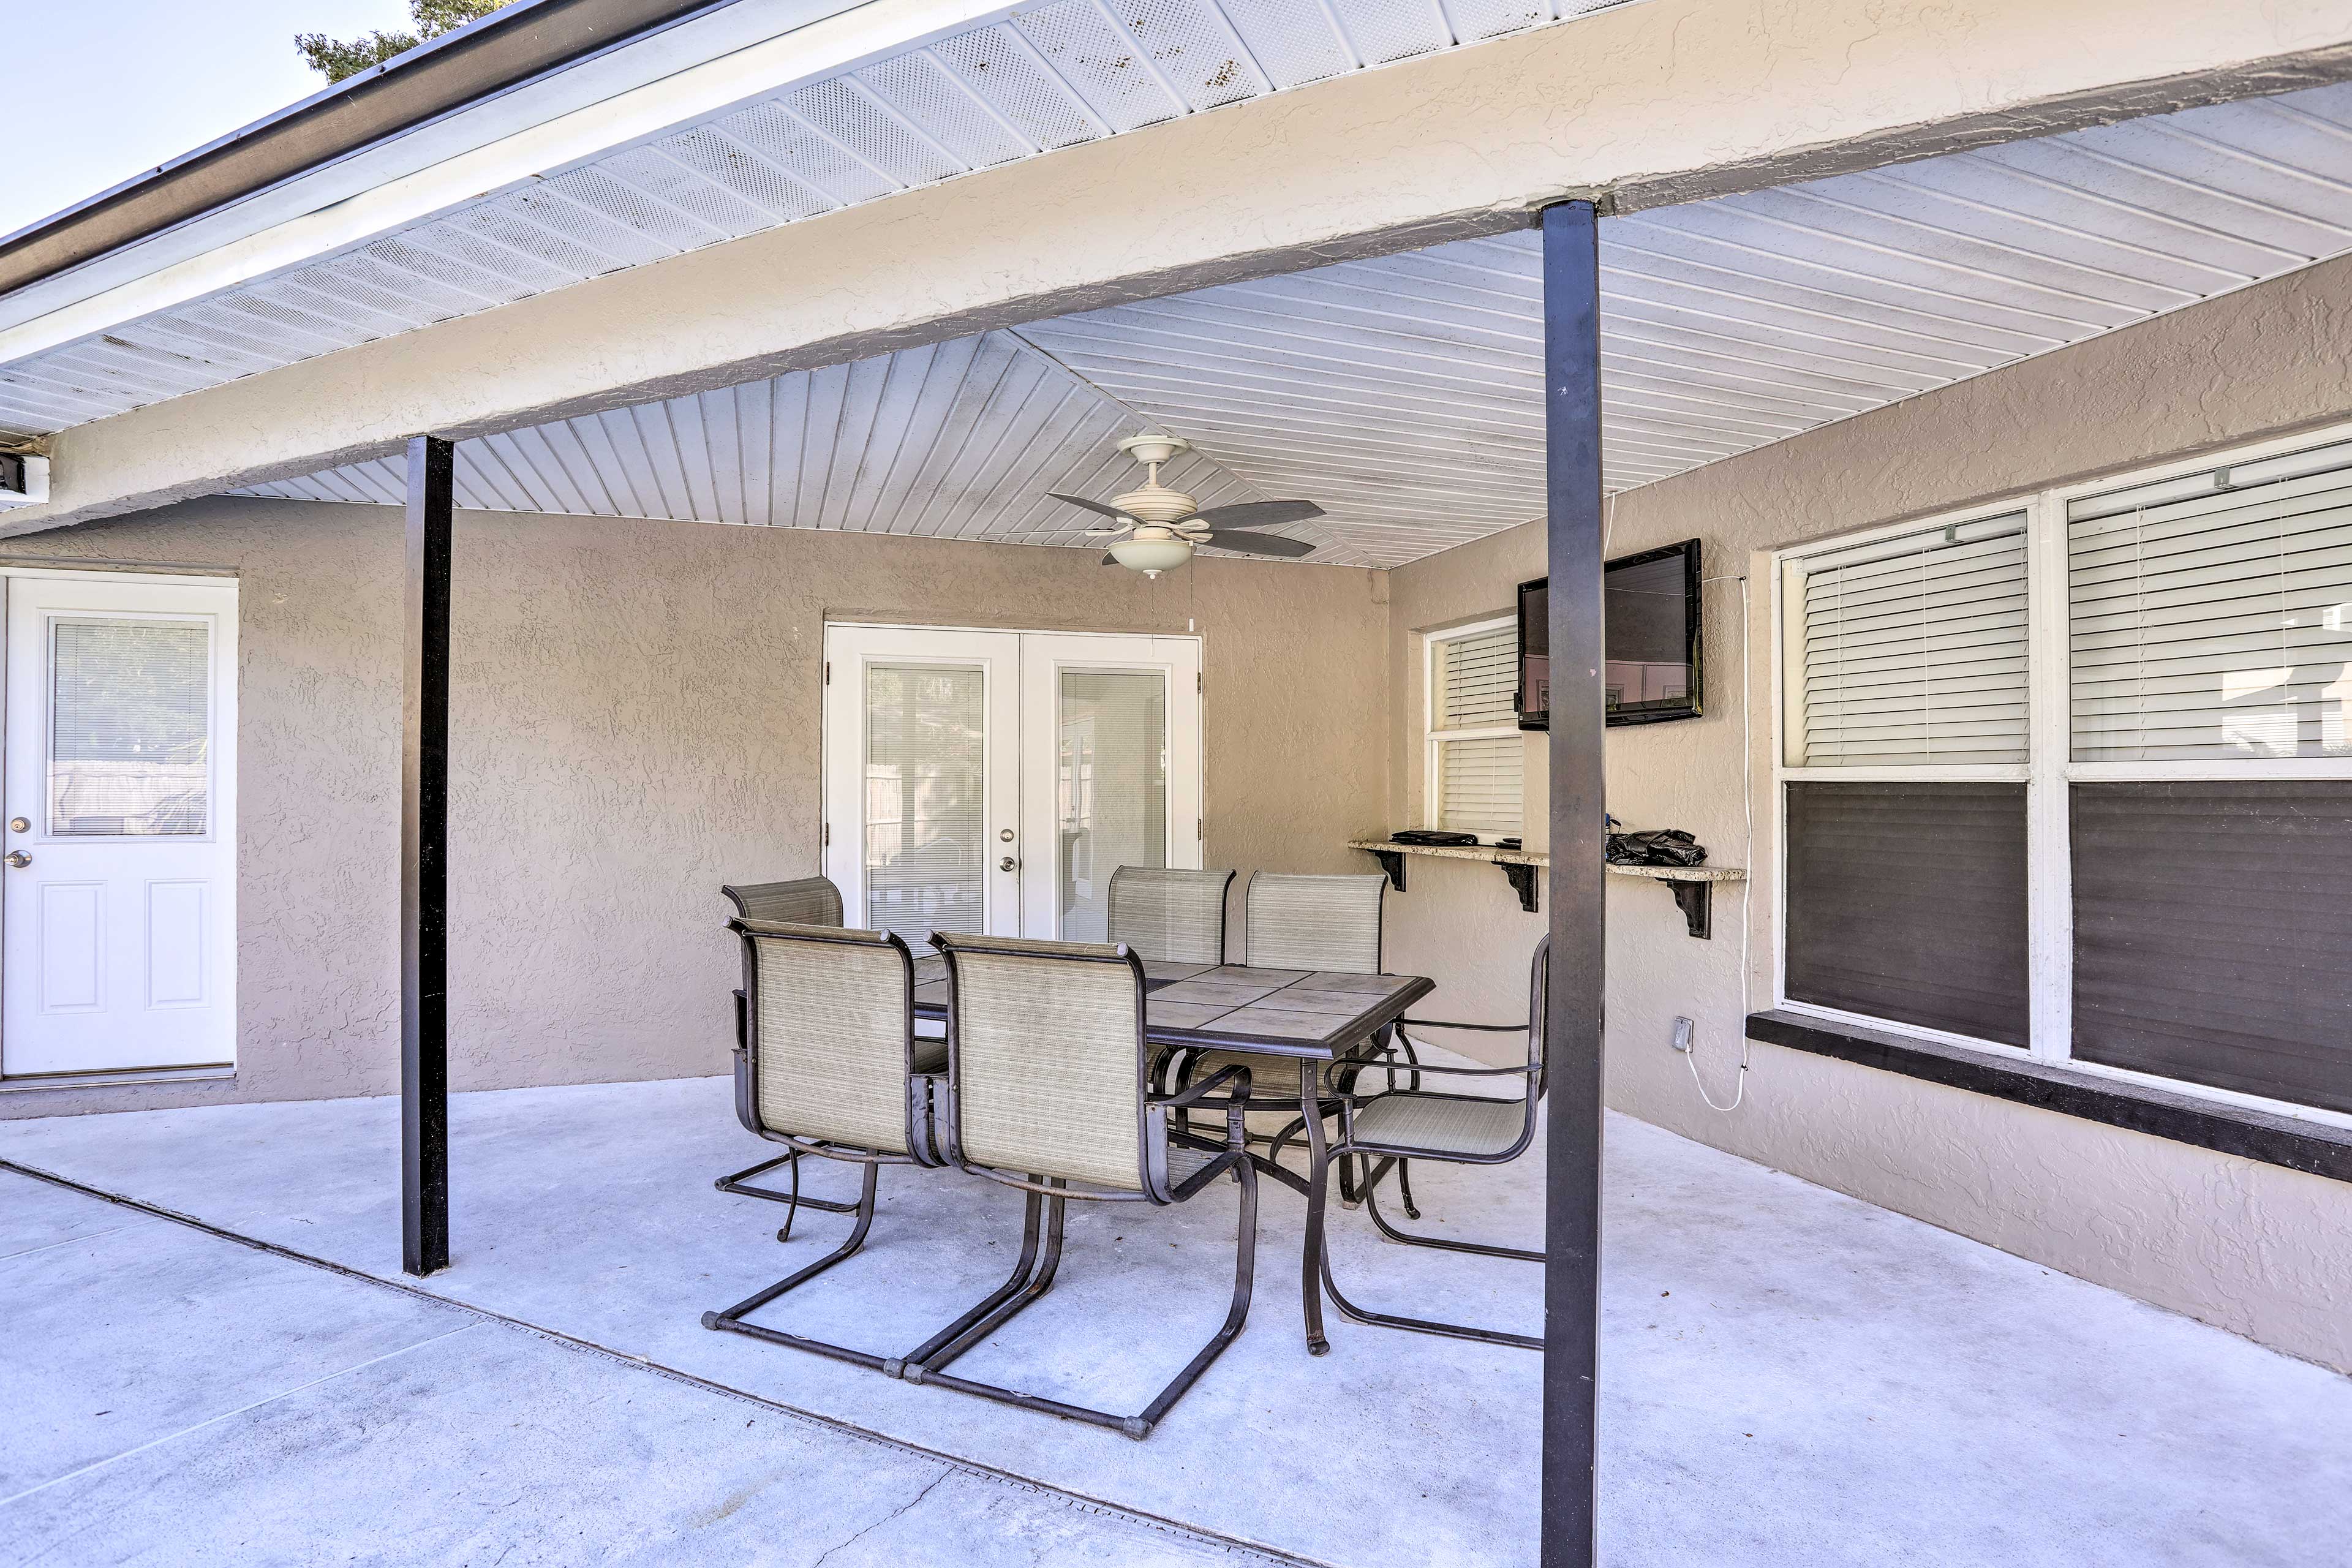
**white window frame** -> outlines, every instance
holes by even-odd
[[[1443,747],[1452,742],[1522,736],[1515,714],[1510,723],[1440,730],[1434,721],[1440,706],[1440,649],[1442,645],[1505,629],[1517,631],[1517,616],[1507,614],[1423,633],[1423,725],[1424,735],[1421,826],[1476,834],[1482,841],[1523,835],[1526,800],[1523,770],[1519,824],[1446,824],[1442,822]]]
[[[2077,782],[2305,779],[2352,779],[2352,758],[2222,759],[2162,762],[2075,762],[2072,755],[2067,507],[2077,499],[2287,455],[2352,439],[2352,422],[2156,464],[1777,551],[1771,584],[1772,710],[1781,729],[1773,750],[1771,842],[1778,904],[1773,925],[1772,994],[1775,1009],[1970,1050],[2005,1060],[2033,1060],[2105,1079],[2312,1122],[2352,1128],[2351,1114],[2076,1059],[2072,1055],[2072,900],[2069,792]],[[1793,1000],[1787,995],[1787,783],[1808,780],[1862,782],[2022,782],[2027,793],[2030,1042],[2022,1047]],[[1801,683],[1791,679],[1790,650],[1801,625],[1791,605],[1792,562],[1869,543],[2020,512],[2026,513],[2029,677],[2028,762],[2021,765],[1803,766],[1790,758],[1801,735]]]

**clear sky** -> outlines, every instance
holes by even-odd
[[[408,25],[405,0],[5,0],[5,61],[0,73],[0,234],[9,233],[298,100],[327,84],[295,54],[290,38],[299,31],[342,37]]]

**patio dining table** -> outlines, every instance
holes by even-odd
[[[1252,1154],[1258,1170],[1304,1193],[1308,1207],[1302,1253],[1301,1290],[1307,1346],[1318,1356],[1328,1350],[1322,1320],[1321,1260],[1328,1148],[1318,1105],[1318,1082],[1328,1064],[1367,1057],[1414,1003],[1434,989],[1432,979],[1413,975],[1304,971],[1147,961],[1146,1037],[1162,1058],[1178,1050],[1234,1050],[1295,1060],[1308,1164],[1304,1177],[1263,1156]],[[913,992],[917,1016],[942,1020],[948,1010],[948,982],[940,978],[920,980]],[[1261,1095],[1274,1086],[1253,1085]]]

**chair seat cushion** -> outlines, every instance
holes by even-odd
[[[1426,1151],[1433,1154],[1488,1157],[1504,1153],[1517,1143],[1527,1125],[1528,1109],[1521,1100],[1496,1100],[1402,1091],[1371,1097],[1359,1103],[1352,1119],[1357,1142],[1385,1147]]]
[[[914,1070],[918,1073],[944,1073],[948,1067],[948,1046],[944,1037],[928,1037],[918,1036],[913,1044]]]
[[[1171,1187],[1180,1185],[1223,1153],[1223,1149],[1204,1150],[1185,1147],[1171,1141],[1167,1148],[1167,1163]]]
[[[1295,1107],[1300,1096],[1299,1061],[1296,1058],[1229,1050],[1215,1050],[1205,1053],[1191,1069],[1189,1082],[1201,1082],[1229,1066],[1244,1066],[1251,1073],[1250,1099],[1254,1101],[1279,1100]],[[1318,1087],[1320,1094],[1336,1094],[1332,1072],[1357,1065],[1353,1060],[1323,1064]]]

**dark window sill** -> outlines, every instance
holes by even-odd
[[[2352,1182],[2352,1129],[2280,1116],[2048,1064],[2008,1060],[1864,1026],[1821,1020],[1789,1012],[1769,1011],[1749,1016],[1745,1024],[1749,1038],[1838,1059],[2339,1181]]]

